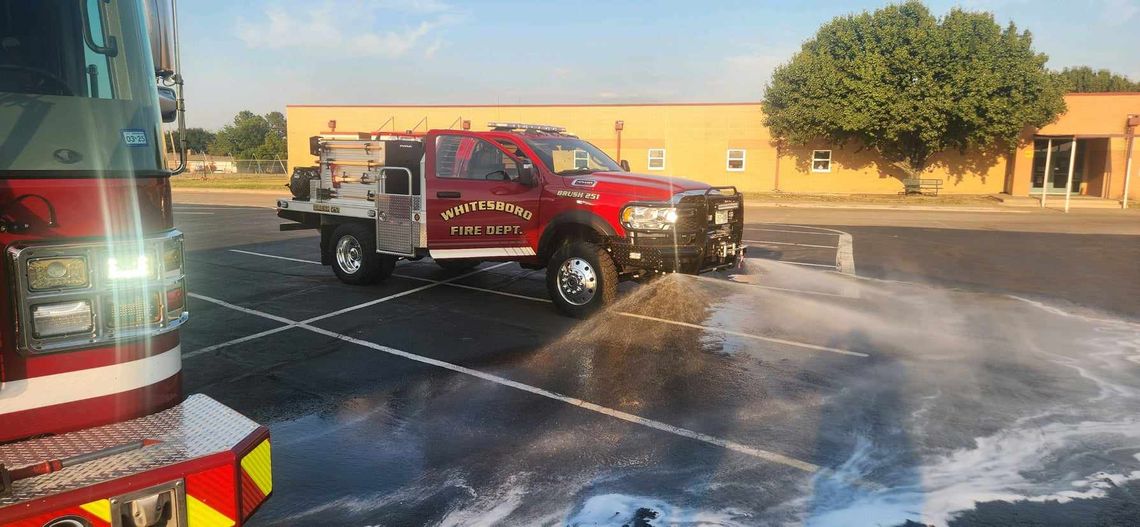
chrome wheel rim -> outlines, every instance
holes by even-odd
[[[347,274],[354,274],[359,271],[362,266],[363,254],[362,248],[359,242],[354,236],[347,235],[340,238],[337,244],[336,251],[336,258],[339,268]]]
[[[558,291],[563,300],[573,305],[580,306],[589,303],[593,298],[597,289],[597,274],[590,263],[581,258],[573,257],[564,261],[559,268],[557,276]]]

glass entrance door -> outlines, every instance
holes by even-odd
[[[1069,170],[1071,156],[1076,155],[1071,191],[1079,194],[1081,181],[1083,180],[1083,160],[1085,148],[1080,148],[1078,141],[1071,138],[1038,138],[1034,140],[1034,150],[1031,193],[1041,193],[1046,188],[1046,174],[1048,174],[1047,190],[1049,194],[1064,194]]]

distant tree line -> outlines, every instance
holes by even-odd
[[[1056,73],[1056,77],[1065,91],[1070,92],[1088,93],[1109,92],[1140,92],[1140,82],[1136,82],[1123,75],[1117,74],[1105,69],[1095,70],[1087,66],[1066,68]]]
[[[200,128],[188,128],[186,132],[187,150],[194,154],[207,153],[218,156],[230,156],[238,159],[261,160],[287,159],[286,118],[281,112],[271,112],[263,115],[259,115],[244,109],[235,116],[232,123],[215,132]],[[180,145],[178,132],[173,132],[174,151],[179,151]]]

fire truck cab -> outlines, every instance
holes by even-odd
[[[0,494],[0,525],[24,527],[176,527],[243,524],[272,492],[269,429],[202,394],[183,398],[181,328],[188,318],[183,234],[174,228],[170,176],[165,161],[161,123],[177,121],[183,131],[182,86],[177,57],[176,7],[170,0],[0,0],[0,248]]]
[[[555,126],[493,122],[487,131],[432,130],[423,135],[326,133],[310,139],[310,153],[319,158],[319,166],[295,170],[291,184],[294,198],[277,200],[278,216],[296,223],[282,225],[283,229],[317,228],[321,233],[321,259],[344,282],[363,285],[389,276],[397,260],[431,257],[443,267],[460,272],[485,261],[514,261],[530,269],[547,268],[547,285],[553,303],[565,314],[582,318],[614,300],[619,280],[645,278],[658,273],[678,272],[694,274],[736,266],[742,261],[743,198],[734,187],[715,187],[686,179],[634,174],[593,145]]]

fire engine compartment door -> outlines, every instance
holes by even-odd
[[[537,238],[540,185],[527,185],[518,181],[523,161],[494,142],[469,134],[441,134],[429,147],[428,204],[428,246],[434,258],[485,258],[533,256]]]
[[[418,243],[422,231],[418,222],[414,220],[414,216],[419,216],[421,196],[385,194],[377,194],[376,199],[377,212],[376,241],[377,252],[407,256],[414,256],[415,247]]]

